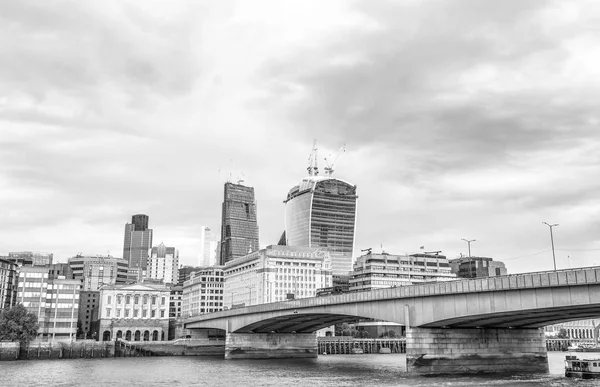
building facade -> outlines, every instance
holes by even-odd
[[[149,216],[142,214],[132,215],[132,222],[125,225],[124,242],[123,258],[128,262],[129,282],[138,282],[146,275],[146,271],[152,245],[153,230],[148,228],[149,220]]]
[[[28,251],[21,252],[8,252],[8,258],[13,261],[17,262],[21,262],[20,265],[25,264],[27,265],[26,262],[31,262],[31,265],[36,266],[40,266],[49,265],[53,263],[53,254],[51,253],[36,252]]]
[[[223,267],[217,266],[215,267],[205,267],[195,271],[190,274],[190,278],[184,282],[182,289],[182,299],[181,316],[185,318],[207,313],[223,310],[223,302],[224,286]]]
[[[224,186],[224,200],[222,207],[221,246],[220,264],[222,265],[232,260],[246,255],[259,249],[259,237],[256,206],[254,192],[254,188],[228,182]]]
[[[357,258],[349,283],[349,291],[358,291],[403,286],[426,282],[456,280],[456,275],[452,273],[449,263],[446,257],[442,255],[426,254],[400,255],[394,255],[385,253],[379,254],[372,253],[363,255]]]
[[[27,267],[20,267],[17,292],[17,302],[22,303],[28,311],[36,315],[38,319],[39,327],[37,339],[43,341],[72,340],[76,339],[80,289],[81,280],[67,279],[62,276],[54,277],[48,273],[48,268],[37,266]]]
[[[168,247],[161,243],[161,244],[152,248],[151,257],[148,264],[147,271],[147,278],[155,280],[161,280],[166,284],[176,284],[178,280],[179,253],[177,249],[173,247]]]
[[[120,258],[108,256],[88,256],[78,255],[69,259],[68,263],[72,271],[73,279],[78,279],[82,281],[82,290],[89,291],[97,291],[104,285],[124,284],[127,282],[128,264],[126,260]]]
[[[201,226],[200,239],[200,247],[201,253],[198,261],[198,265],[202,267],[211,266],[217,265],[219,263],[216,259],[217,255],[216,251],[218,246],[217,237],[211,228],[205,226]]]
[[[223,298],[224,305],[228,308],[253,305],[316,296],[317,289],[332,286],[331,258],[328,251],[316,248],[285,246],[271,245],[266,248],[229,262],[223,268],[223,274],[225,282]]]
[[[99,318],[98,314],[99,310],[99,291],[84,291],[86,290],[80,292],[78,315],[78,326],[77,337],[83,339],[98,339],[98,330]]]
[[[18,265],[12,261],[0,258],[0,309],[9,308],[15,305],[17,293]]]
[[[99,337],[101,341],[110,341],[118,338],[133,341],[161,341],[167,339],[169,327],[169,307],[170,289],[163,286],[140,284],[130,284],[126,285],[104,285],[100,290],[99,317]]]
[[[301,180],[299,184],[290,190],[285,201],[285,230],[286,246],[315,247],[325,248],[330,252],[332,272],[337,276],[348,276],[352,269],[355,237],[357,206],[356,186],[348,182],[327,176],[309,176]]]
[[[462,257],[449,260],[453,274],[454,272],[459,278],[473,278],[490,277],[507,275],[507,270],[504,263],[500,261],[495,261],[491,258],[487,257]]]

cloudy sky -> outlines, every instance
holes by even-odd
[[[391,253],[442,250],[449,258],[468,253],[465,239],[474,239],[471,253],[504,260],[510,273],[552,269],[549,230],[542,222],[554,223],[557,266],[563,268],[600,264],[600,5],[594,1],[321,1],[121,1],[0,1],[0,255],[10,251],[31,250],[53,252],[60,262],[78,253],[122,255],[124,225],[134,213],[148,213],[157,243],[177,246],[183,264],[194,264],[200,253],[198,236],[202,224],[219,229],[224,181],[241,177],[256,190],[261,246],[276,243],[284,227],[284,199],[288,190],[304,176],[314,137],[324,158],[345,143],[347,151],[339,157],[334,175],[357,184],[360,196],[356,248],[382,248]]]

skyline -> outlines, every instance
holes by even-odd
[[[395,254],[440,250],[451,259],[468,250],[463,239],[472,240],[472,254],[504,261],[509,273],[553,269],[549,229],[543,222],[560,224],[553,230],[557,268],[576,267],[600,264],[600,144],[599,117],[595,101],[600,93],[600,75],[597,21],[600,17],[600,6],[590,1],[573,3],[544,1],[487,3],[483,7],[472,1],[439,2],[296,1],[210,2],[151,2],[142,8],[134,2],[71,2],[69,14],[55,12],[51,4],[21,2],[0,4],[0,40],[5,48],[0,65],[0,185],[0,254],[27,250],[52,252],[59,262],[79,253],[121,256],[124,226],[133,214],[148,214],[156,245],[163,242],[180,250],[180,263],[193,265],[199,256],[200,225],[220,229],[223,184],[230,173],[234,181],[243,173],[246,184],[255,188],[261,247],[276,244],[284,228],[284,203],[287,192],[304,177],[313,139],[317,139],[321,158],[347,144],[332,175],[358,186],[356,252],[369,247]]]

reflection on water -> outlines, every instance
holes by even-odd
[[[420,377],[410,376],[405,373],[405,355],[400,354],[384,355],[333,355],[321,356],[317,359],[277,360],[244,360],[226,361],[221,358],[197,357],[163,357],[21,361],[0,363],[1,377],[0,386],[9,386],[188,386],[313,386],[318,387],[341,386],[470,386],[548,386],[553,387],[572,386],[585,387],[598,385],[598,381],[586,381],[564,378],[564,361],[565,352],[549,352],[550,375],[445,376],[441,377]],[[600,353],[577,354],[584,358],[600,357]]]

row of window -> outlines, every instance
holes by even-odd
[[[120,319],[121,315],[125,318],[131,317],[136,318],[140,317],[143,318],[157,318],[157,310],[151,310],[149,311],[145,309],[141,310],[140,314],[140,310],[134,309],[132,313],[129,309],[124,309],[122,313],[122,309],[115,309],[115,317]],[[112,309],[110,308],[106,308],[106,317],[109,318],[111,317]],[[163,318],[165,317],[165,310],[160,310],[160,317]]]

